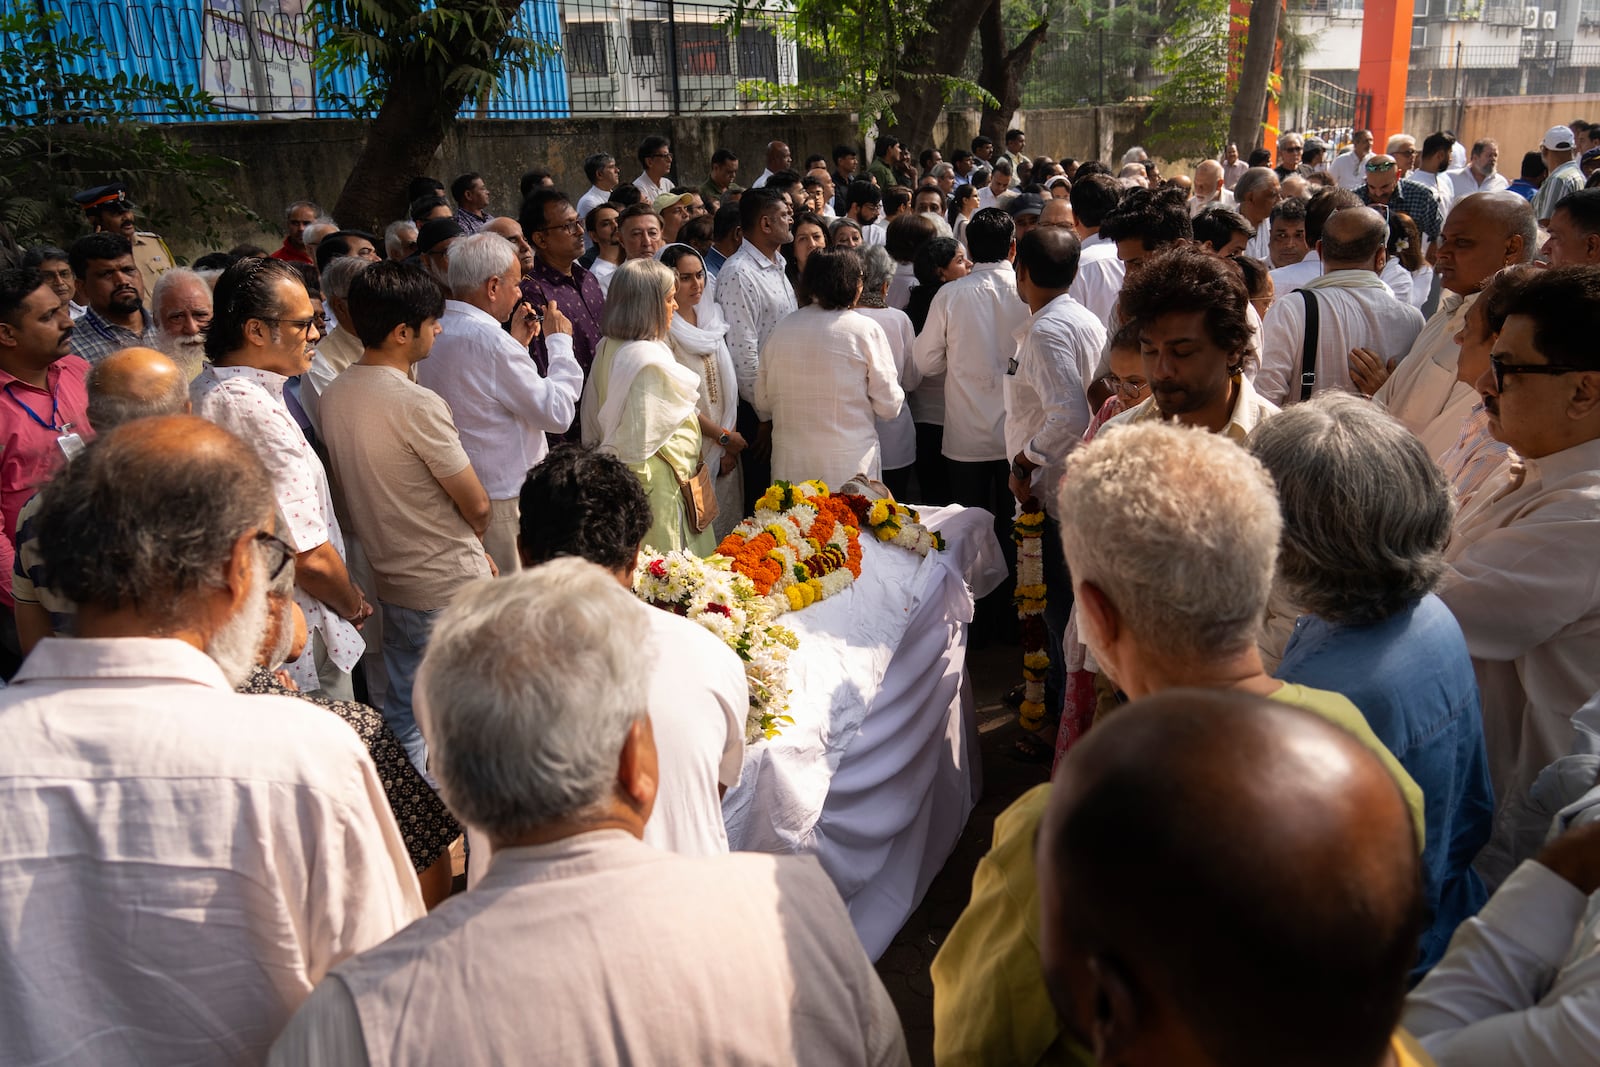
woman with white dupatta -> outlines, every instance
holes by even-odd
[[[676,307],[674,272],[654,260],[629,260],[613,275],[602,319],[603,338],[588,377],[581,405],[583,443],[616,454],[638,477],[650,501],[654,522],[643,543],[661,553],[685,548],[702,557],[711,554],[716,546],[711,525],[696,533],[688,515],[681,484],[692,480],[702,463],[698,417],[699,378],[677,362],[666,342]]]
[[[735,428],[738,397],[735,373],[726,340],[728,325],[715,301],[704,299],[708,283],[703,258],[689,245],[675,243],[662,248],[656,258],[675,273],[677,310],[671,322],[668,342],[679,364],[695,372],[699,379],[698,419],[703,460],[713,472],[718,511],[713,527],[718,541],[732,531],[744,514],[743,489],[738,457],[747,443]]]

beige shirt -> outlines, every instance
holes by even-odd
[[[428,610],[445,607],[463,583],[491,575],[483,546],[440,482],[470,467],[445,401],[392,368],[355,364],[323,390],[321,409],[333,476],[372,567],[378,598],[402,608]]]
[[[338,969],[296,1015],[273,1049],[271,1064],[517,1064],[521,1065],[792,1064],[844,1067],[909,1063],[896,1009],[858,941],[836,890],[814,859],[741,853],[707,858],[680,857],[648,847],[621,830],[602,830],[545,845],[501,851],[479,887],[457,896],[389,942]]]
[[[298,699],[235,695],[211,658],[177,640],[48,638],[35,649],[9,688],[0,691],[0,948],[0,1027],[6,1063],[97,1064],[258,1064],[290,1016],[334,963],[376,945],[424,913],[417,882],[376,771],[357,735],[336,717]]]
[[[1425,324],[1406,356],[1372,399],[1421,439],[1430,456],[1439,457],[1459,440],[1462,425],[1479,398],[1472,386],[1457,381],[1460,347],[1454,340],[1477,293],[1464,297],[1447,291],[1441,298],[1439,309]]]

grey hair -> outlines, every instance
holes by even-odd
[[[404,244],[416,240],[418,233],[418,227],[413,221],[401,219],[389,224],[384,233],[384,244],[388,258],[397,260],[402,258]]]
[[[102,362],[92,368],[87,378],[88,401],[85,414],[97,433],[103,434],[116,427],[137,419],[185,413],[189,402],[189,379],[180,366],[179,373],[169,375],[167,391],[157,395],[125,394],[106,387],[105,374],[100,373],[107,363]]]
[[[1147,151],[1141,146],[1136,145],[1127,150],[1121,158],[1121,163],[1125,165],[1131,163],[1142,163],[1146,161],[1150,158]]]
[[[638,340],[663,340],[670,328],[665,302],[675,289],[676,279],[673,271],[654,259],[625,261],[612,276],[602,314],[602,332],[605,337],[624,342]]]
[[[1392,155],[1394,151],[1403,147],[1415,149],[1417,145],[1416,138],[1408,134],[1400,133],[1389,136],[1384,153]]]
[[[326,298],[344,300],[348,298],[351,284],[356,276],[368,267],[372,265],[371,261],[353,256],[341,256],[334,259],[320,272],[323,293]]]
[[[1418,439],[1391,417],[1368,402],[1335,391],[1290,408],[1259,425],[1247,444],[1276,480],[1285,527],[1277,571],[1295,604],[1332,622],[1358,624],[1380,621],[1411,605],[1434,589],[1444,569],[1443,552],[1451,533],[1455,508],[1449,484]]]
[[[161,633],[193,622],[194,596],[224,586],[234,543],[249,530],[270,524],[273,485],[252,446],[213,424],[191,415],[130,423],[98,437],[41,490],[40,547],[52,589],[79,605],[91,604],[109,610],[131,607],[143,612]]]
[[[1267,185],[1272,181],[1276,180],[1275,172],[1270,168],[1264,167],[1255,167],[1247,170],[1240,176],[1233,190],[1236,201],[1241,201],[1256,192],[1258,188]]]
[[[830,245],[835,241],[838,233],[844,229],[853,229],[861,234],[862,228],[856,220],[841,216],[829,222],[828,235]]]
[[[929,176],[937,179],[941,178],[954,177],[955,173],[953,165],[947,162],[942,162],[935,165],[929,172]]]
[[[511,839],[555,820],[583,815],[603,804],[616,783],[618,758],[630,728],[647,716],[650,668],[648,610],[605,569],[574,557],[562,557],[510,577],[475,582],[462,591],[436,622],[417,680],[417,709],[442,797],[461,821],[485,831],[494,841]]]
[[[865,275],[863,284],[865,291],[880,291],[893,278],[896,267],[894,259],[882,245],[870,245],[857,250],[862,262]]]
[[[308,225],[303,232],[302,238],[305,243],[309,244],[318,243],[323,238],[338,231],[340,227],[331,219],[323,217]]]
[[[505,276],[517,262],[516,250],[498,233],[478,233],[455,240],[450,246],[447,279],[450,290],[456,294],[469,294],[483,287],[491,279]]]
[[[212,285],[204,277],[189,268],[173,267],[161,274],[151,289],[149,306],[158,326],[164,319],[161,310],[165,296],[181,284],[186,282],[195,284],[210,295]]]
[[[1253,644],[1271,594],[1282,521],[1270,476],[1259,461],[1226,437],[1198,429],[1152,422],[1110,428],[1071,454],[1059,497],[1060,531],[1073,581],[1093,584],[1110,600],[1131,632],[1145,644],[1191,659],[1230,654]]]

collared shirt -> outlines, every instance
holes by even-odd
[[[1508,190],[1516,193],[1531,202],[1538,192],[1538,187],[1520,177],[1509,184]]]
[[[970,275],[943,285],[932,300],[923,331],[917,336],[913,357],[923,375],[945,374],[945,416],[942,452],[947,458],[968,463],[1006,459],[1004,379],[1017,350],[1016,333],[1029,319],[1028,307],[1018,297],[1012,264],[1003,261],[974,264]]]
[[[1235,376],[1232,380],[1238,393],[1227,423],[1220,432],[1232,440],[1242,445],[1256,426],[1267,418],[1278,413],[1279,408],[1258,395],[1248,381],[1241,376]],[[1116,416],[1106,424],[1106,428],[1139,422],[1164,420],[1155,403],[1155,397],[1151,396],[1136,406]]]
[[[1311,249],[1299,263],[1291,264],[1281,268],[1274,268],[1269,271],[1274,286],[1275,302],[1294,290],[1303,286],[1321,276],[1323,272],[1320,255],[1316,249]]]
[[[464,235],[471,235],[479,232],[496,217],[486,210],[481,214],[473,213],[459,206],[454,216],[455,220],[460,226]]]
[[[586,222],[589,212],[610,200],[611,192],[592,185],[581,197],[577,203],[576,209],[579,222]],[[585,249],[590,250],[595,247],[586,225],[584,235]]]
[[[583,384],[583,371],[573,356],[571,337],[554,333],[549,340],[549,373],[542,377],[522,345],[512,338],[491,315],[472,305],[449,299],[440,322],[442,329],[427,360],[418,365],[418,383],[438,394],[450,407],[462,445],[491,500],[516,499],[528,470],[542,461],[549,449],[544,434],[565,432],[572,423]]]
[[[1508,464],[1504,483],[1482,488],[1468,507],[1459,512],[1445,556],[1448,567],[1439,593],[1462,626],[1478,677],[1491,770],[1501,810],[1521,799],[1541,769],[1571,749],[1573,714],[1600,689],[1600,658],[1595,652],[1600,625],[1600,588],[1593,561],[1593,546],[1600,537],[1600,440],[1593,440],[1541,458]]]
[[[658,183],[649,178],[647,173],[642,173],[631,183],[640,189],[644,203],[652,204],[657,197],[670,194],[674,186],[670,176],[666,176]]]
[[[1078,271],[1069,289],[1071,296],[1109,330],[1125,276],[1125,265],[1118,256],[1115,243],[1096,235],[1084,244]]]
[[[1196,195],[1191,195],[1187,203],[1188,212],[1192,218],[1211,206],[1218,206],[1232,208],[1236,206],[1236,201],[1231,191],[1219,185],[1216,195],[1205,200]]]
[[[7,1058],[19,1062],[259,1063],[295,1009],[337,962],[382,942],[425,913],[412,867],[374,766],[353,731],[321,709],[284,697],[236,695],[213,660],[177,639],[48,638],[34,650],[0,700],[0,805],[7,813],[0,858],[0,1016],[5,1020]]]
[[[741,399],[753,405],[762,347],[780,319],[798,309],[794,291],[786,276],[785,264],[781,254],[770,260],[746,239],[718,272],[716,301],[729,325],[727,338]]]
[[[1463,423],[1459,440],[1437,458],[1438,464],[1451,483],[1459,509],[1464,509],[1480,489],[1492,483],[1496,489],[1501,483],[1501,472],[1510,460],[1508,446],[1492,436],[1487,410],[1480,400]]]
[[[1306,292],[1283,293],[1272,305],[1263,321],[1262,363],[1253,385],[1260,395],[1279,406],[1305,399],[1301,376],[1308,369],[1315,373],[1315,391],[1357,392],[1349,373],[1349,353],[1356,347],[1371,349],[1384,360],[1402,357],[1409,351],[1424,322],[1419,310],[1397,298],[1371,270],[1340,270],[1325,273],[1304,285]],[[1318,301],[1318,322],[1313,367],[1304,368],[1308,292]]]
[[[1329,173],[1341,188],[1353,191],[1365,185],[1365,164],[1373,153],[1369,150],[1366,154],[1358,156],[1352,149],[1342,153],[1333,160],[1329,167]]]
[[[605,293],[591,271],[574,262],[568,275],[558,272],[542,258],[536,258],[534,269],[521,281],[522,294],[537,307],[553,302],[572,324],[572,352],[586,375],[600,344]],[[542,330],[529,349],[541,373],[548,373],[547,338]]]
[[[1447,217],[1453,205],[1455,197],[1455,183],[1446,171],[1428,172],[1414,170],[1410,179],[1436,192],[1439,199],[1441,218]]]
[[[1397,208],[1411,217],[1424,237],[1437,241],[1442,230],[1443,216],[1440,197],[1436,188],[1409,178],[1399,180],[1388,202],[1388,207]],[[1368,186],[1364,182],[1355,192],[1364,204],[1371,204]]]
[[[731,183],[725,188],[720,189],[709,179],[699,187],[700,194],[708,207],[714,199],[719,205],[726,201],[727,196],[734,193],[742,193],[745,189],[736,183]]]
[[[298,247],[292,246],[286,237],[281,247],[270,254],[269,258],[292,263],[315,265],[315,258],[303,245]]]
[[[1580,1064],[1593,1062],[1600,1039],[1600,1011],[1594,993],[1600,981],[1600,908],[1573,884],[1533,859],[1518,866],[1480,913],[1461,924],[1447,954],[1407,998],[1402,1021],[1442,1063],[1467,1067],[1498,1067],[1511,1064]]]
[[[1543,226],[1552,216],[1555,208],[1566,196],[1583,188],[1585,180],[1579,160],[1573,159],[1561,164],[1545,178],[1532,201],[1532,207],[1535,219]]]
[[[1503,173],[1496,171],[1480,181],[1469,167],[1447,171],[1456,199],[1478,192],[1489,192],[1509,189],[1510,183]]]
[[[86,379],[90,364],[70,354],[52,363],[46,371],[46,388],[40,389],[0,370],[0,434],[0,519],[4,524],[4,537],[0,537],[0,603],[9,608],[13,603],[11,588],[17,541],[17,523],[22,508],[65,459],[57,440],[66,432],[76,433],[87,442],[95,436],[88,420]]]
[[[1016,331],[1018,350],[1005,381],[1007,451],[1013,458],[1019,451],[1039,467],[1033,472],[1032,486],[1050,516],[1056,514],[1056,492],[1069,454],[1082,440],[1092,417],[1085,392],[1107,338],[1104,326],[1086,309],[1066,293],[1050,301]]]
[[[1256,225],[1255,232],[1246,244],[1244,254],[1261,261],[1271,267],[1270,241],[1271,222],[1269,218]]]
[[[498,853],[480,884],[380,947],[340,966],[290,1023],[274,1048],[270,1064],[394,1062],[401,1052],[419,1062],[556,1064],[759,1063],[778,1059],[807,1067],[869,1067],[909,1064],[896,1010],[852,928],[837,891],[814,859],[742,853],[711,857],[678,856],[649,847],[621,830],[600,830]]]
[[[618,264],[597,257],[587,269],[601,289],[602,297],[606,294],[610,280],[618,268]]]
[[[1224,187],[1231,191],[1235,188],[1237,182],[1250,167],[1244,159],[1240,158],[1231,163],[1221,162],[1224,176]]]
[[[1426,322],[1407,355],[1372,398],[1421,439],[1430,456],[1438,457],[1459,439],[1462,423],[1479,398],[1474,388],[1457,380],[1459,348],[1454,339],[1478,294],[1462,295],[1445,291],[1435,314]]]
[[[345,559],[345,545],[333,507],[327,475],[320,459],[284,404],[284,377],[252,366],[207,366],[190,388],[194,412],[237,435],[255,449],[269,473],[282,526],[278,534],[298,555],[328,543]],[[294,598],[304,612],[308,629],[321,634],[330,660],[344,672],[351,671],[367,647],[357,628],[330,607],[297,587]],[[302,692],[320,689],[312,656],[302,656],[286,668]]]
[[[762,172],[752,184],[751,188],[756,189],[763,188],[774,173],[770,168],[764,168]]]
[[[139,333],[108,321],[92,308],[74,321],[74,328],[69,340],[69,351],[93,364],[122,349],[130,347],[146,347],[159,348],[157,325],[153,316],[144,308],[139,309],[143,327]]]

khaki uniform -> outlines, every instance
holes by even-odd
[[[133,247],[133,254],[141,275],[144,291],[145,303],[149,302],[157,277],[176,266],[171,251],[160,236],[152,232],[136,231]]]

